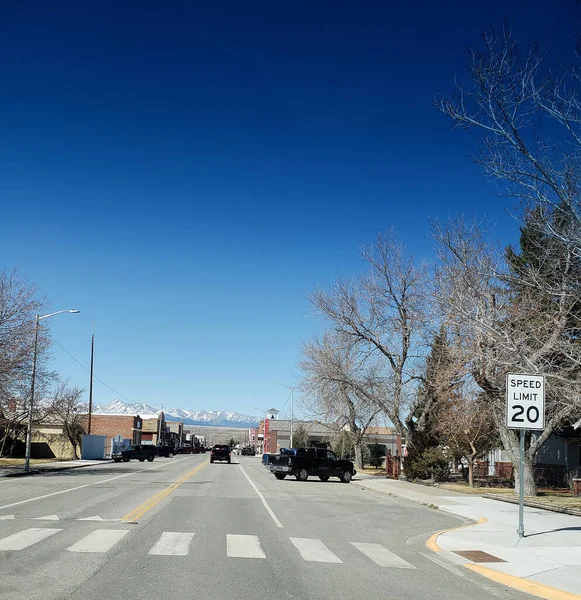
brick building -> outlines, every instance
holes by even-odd
[[[166,443],[175,447],[176,448],[181,448],[184,444],[185,439],[184,430],[184,422],[168,421],[165,423],[166,439]]]
[[[124,442],[128,444],[141,444],[142,440],[142,418],[138,415],[121,415],[99,414],[93,413],[91,420],[91,434],[106,436],[107,439],[105,452],[108,456],[111,452],[113,438],[119,435],[122,436]],[[88,421],[88,414],[83,419],[83,426],[87,431]]]
[[[163,445],[164,441],[164,433],[166,425],[165,420],[165,414],[162,412],[152,415],[143,415],[142,436],[142,444]]]

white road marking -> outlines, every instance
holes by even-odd
[[[14,520],[15,516],[16,515],[2,515],[4,516],[0,516],[0,520]]]
[[[261,547],[258,537],[253,535],[243,535],[227,534],[227,557],[254,558],[267,558]]]
[[[279,528],[283,528],[283,526],[279,519],[276,516],[267,502],[263,495],[254,483],[247,474],[239,462],[238,464],[240,469],[249,482],[256,492],[269,514],[275,523]]]
[[[117,518],[105,519],[99,516],[90,516],[92,517],[78,518],[74,520],[79,521],[83,521],[102,522],[123,522],[123,519]]]
[[[140,471],[123,474],[106,479],[59,491],[27,499],[2,506],[0,506],[0,510],[7,508],[24,504],[30,502],[43,499],[89,487],[109,482],[121,478],[133,475],[135,475],[165,466],[188,459],[189,457],[178,459],[171,462],[172,463],[165,462],[155,466],[140,470]]]
[[[29,528],[0,540],[0,551],[21,550],[37,543],[63,530],[61,529],[37,528]]]
[[[299,551],[303,559],[307,561],[333,563],[341,563],[343,562],[318,539],[298,538],[288,538]]]
[[[380,544],[351,542],[352,545],[378,565],[383,567],[416,569],[415,567],[397,555],[390,551]]]
[[[126,535],[130,531],[126,530],[95,530],[67,549],[68,551],[75,552],[100,553],[104,553],[108,551]]]
[[[154,546],[148,552],[149,555],[156,555],[169,556],[171,555],[184,556],[188,555],[190,544],[195,534],[193,533],[169,532],[163,532],[162,534]]]
[[[34,518],[33,520],[39,520],[56,521],[60,520],[58,516],[59,515],[53,514],[55,515],[50,515],[39,517]]]

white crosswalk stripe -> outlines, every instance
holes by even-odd
[[[163,532],[162,534],[154,546],[148,552],[149,555],[171,556],[188,556],[190,544],[195,534],[193,533],[169,532]]]
[[[378,565],[383,567],[416,569],[415,567],[400,557],[379,544],[371,543],[363,543],[351,542],[352,545]]]
[[[306,561],[333,563],[341,563],[343,562],[318,539],[298,538],[288,538],[299,551],[302,557]]]
[[[18,551],[33,545],[63,530],[62,529],[40,528],[29,528],[9,536],[0,540],[0,551]]]
[[[260,544],[258,537],[254,535],[241,535],[227,534],[227,557],[250,558],[267,558]]]
[[[74,553],[98,553],[103,554],[109,551],[128,534],[130,530],[96,529],[65,549]],[[192,532],[161,532],[160,536],[146,554],[154,556],[189,556],[192,542],[196,534]],[[350,542],[350,545],[381,568],[416,569],[416,567],[379,543]],[[36,544],[64,530],[63,529],[43,528],[29,528],[0,539],[0,551],[20,551]],[[336,555],[319,539],[288,537],[304,561],[312,562],[343,564],[343,560]],[[226,534],[227,558],[267,559],[257,535]],[[147,551],[142,544],[140,552]],[[348,547],[346,541],[341,547]]]
[[[130,531],[126,530],[106,530],[100,529],[92,532],[67,549],[68,551],[75,552],[100,553],[104,553],[108,551],[126,535]]]

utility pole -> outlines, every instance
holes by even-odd
[[[92,408],[93,394],[93,374],[94,352],[94,321],[92,324],[92,336],[91,349],[90,372],[90,378],[89,401],[88,424],[88,430],[87,432],[89,436],[91,433]]]

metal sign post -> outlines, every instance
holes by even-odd
[[[519,522],[517,530],[519,537],[524,537],[524,488],[525,444],[526,430],[522,429],[520,431],[520,460],[519,471],[520,475],[519,480]]]
[[[524,482],[525,460],[525,439],[527,430],[544,430],[545,406],[545,385],[544,376],[528,374],[507,374],[506,387],[506,427],[512,429],[520,429],[519,492],[519,522],[517,532],[520,537],[524,537]]]

